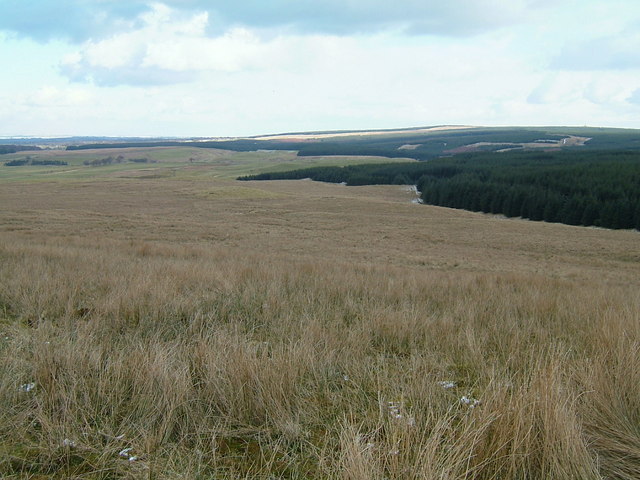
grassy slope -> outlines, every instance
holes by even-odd
[[[263,166],[257,155],[240,154],[231,165],[219,162],[225,154],[193,165],[168,158],[154,165],[127,165],[125,169],[78,167],[81,173],[44,177],[34,172],[28,183],[4,177],[0,191],[0,458],[2,478],[279,478],[504,478],[637,478],[640,474],[640,295],[640,256],[637,233],[542,224],[411,204],[412,194],[403,187],[345,187],[305,181],[237,183],[226,178]],[[460,400],[463,396],[480,401],[473,409]],[[20,386],[33,382],[36,387],[27,393]],[[449,390],[440,381],[456,382]]]
[[[183,176],[233,178],[242,175],[315,166],[325,166],[396,161],[405,161],[409,159],[390,159],[374,157],[298,157],[295,152],[284,151],[266,152],[234,152],[221,150],[184,147],[157,147],[153,148],[132,148],[70,151],[54,150],[8,154],[0,157],[0,181],[54,181],[122,177],[128,174],[142,175],[172,176],[177,173]],[[22,159],[29,157],[35,160],[59,160],[67,162],[68,166],[34,166],[6,167],[5,163],[15,159]],[[88,167],[82,162],[120,156],[125,156],[125,162],[97,167]],[[150,163],[130,163],[127,159],[147,158]]]

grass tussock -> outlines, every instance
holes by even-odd
[[[636,288],[517,274],[421,270],[296,259],[289,261],[254,253],[239,258],[226,251],[173,244],[132,242],[91,238],[59,241],[34,238],[18,242],[9,233],[0,238],[0,477],[6,478],[168,478],[505,479],[637,479],[640,475],[640,297]]]

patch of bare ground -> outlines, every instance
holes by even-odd
[[[520,221],[410,203],[416,194],[399,186],[349,187],[306,181],[239,182],[214,180],[186,181],[178,177],[2,185],[0,219],[0,476],[7,478],[312,478],[637,479],[640,475],[640,266],[637,232],[602,230]]]
[[[500,142],[502,143],[488,142],[479,142],[459,147],[452,149],[446,150],[442,153],[453,154],[464,153],[478,151],[483,147],[490,146],[502,146],[506,147],[499,150],[501,152],[524,148],[525,149],[547,149],[556,150],[562,147],[569,147],[584,146],[587,141],[592,139],[588,137],[568,136],[559,140],[541,140],[534,142],[518,143]]]

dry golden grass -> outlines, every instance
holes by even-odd
[[[411,204],[411,194],[401,187],[344,187],[307,181],[247,183],[217,180],[189,180],[172,178],[115,178],[108,181],[8,183],[0,187],[0,474],[3,478],[170,479],[178,478],[503,479],[638,479],[640,475],[640,252],[638,233],[542,224]]]

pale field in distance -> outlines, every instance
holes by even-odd
[[[7,167],[0,165],[0,180],[4,182],[11,181],[50,181],[96,179],[106,179],[132,175],[172,176],[179,173],[184,177],[194,178],[211,176],[233,179],[239,176],[271,171],[288,170],[307,167],[367,163],[383,163],[414,160],[401,158],[391,159],[383,157],[298,157],[295,151],[282,151],[238,152],[206,148],[186,147],[109,148],[90,150],[55,150],[27,151],[4,155],[0,159],[1,164],[14,160],[30,159],[35,160],[59,160],[69,164],[62,166],[43,166]],[[84,162],[123,156],[122,162],[99,167],[85,168]],[[147,159],[148,163],[135,163],[131,159]]]
[[[336,159],[299,159],[290,153],[181,152],[179,160],[158,152],[131,152],[132,157],[159,155],[156,164],[85,167],[82,158],[109,156],[104,152],[86,152],[56,178],[52,167],[0,173],[0,475],[5,478],[287,478],[415,479],[640,478],[640,234],[524,221],[411,203],[416,195],[403,186],[348,187],[307,181],[236,182],[233,175],[307,162],[332,162]]]

